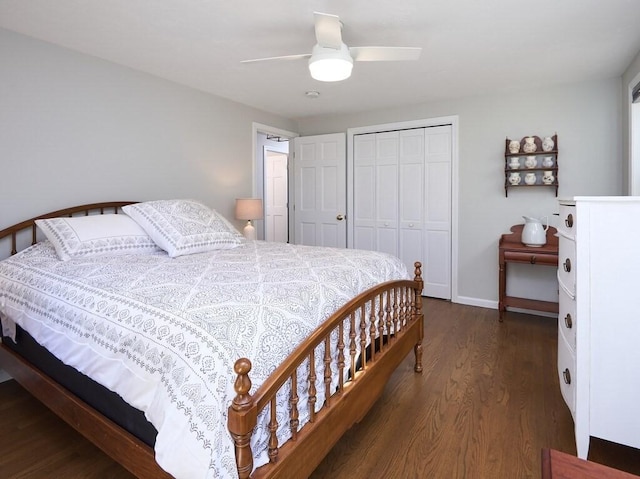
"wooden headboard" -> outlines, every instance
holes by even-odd
[[[130,204],[137,203],[132,201],[116,201],[110,202],[96,203],[71,207],[44,214],[21,222],[17,224],[10,226],[0,231],[0,243],[3,247],[0,255],[0,259],[15,254],[20,250],[37,243],[37,229],[35,221],[40,219],[77,216],[94,214],[117,213],[120,211],[121,207]],[[11,238],[11,246],[9,254],[6,254],[4,245],[7,237]],[[19,242],[19,238],[21,233],[27,234],[27,230],[31,230],[30,240],[27,238]]]

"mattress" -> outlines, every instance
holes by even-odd
[[[34,339],[61,360],[122,397],[129,404],[142,412],[158,431],[154,450],[158,464],[177,478],[236,477],[234,445],[226,428],[228,406],[235,395],[233,365],[236,359],[247,356],[254,364],[251,375],[254,391],[303,339],[350,298],[384,281],[410,278],[401,261],[384,253],[250,241],[234,249],[169,258],[164,252],[135,255],[96,257],[60,261],[47,241],[37,244],[0,263],[0,316],[5,334],[10,334],[16,324],[25,329]],[[257,428],[252,438],[252,449],[258,453],[254,467],[268,462],[266,428]],[[286,421],[280,421],[279,440],[285,441],[289,434]],[[299,399],[301,426],[306,420],[305,397]],[[285,390],[279,410],[287,410]],[[317,405],[324,401],[319,387]]]
[[[3,336],[2,343],[83,401],[104,416],[120,426],[150,447],[154,448],[157,431],[146,419],[142,412],[132,407],[123,400],[121,396],[97,383],[87,376],[65,364],[40,345],[20,326],[16,326],[16,336],[13,340]]]

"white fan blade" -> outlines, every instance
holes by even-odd
[[[242,60],[241,63],[249,63],[265,61],[278,60],[296,60],[300,59],[309,58],[312,54],[297,54],[293,55],[281,56],[261,58],[256,59]]]
[[[420,56],[422,48],[418,47],[352,47],[349,49],[351,55],[355,61],[405,61],[418,60]]]
[[[341,48],[342,41],[341,30],[342,26],[339,17],[335,15],[314,12],[315,32],[317,43],[322,47],[337,49]]]

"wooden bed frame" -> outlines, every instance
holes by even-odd
[[[238,472],[241,479],[308,477],[340,438],[353,424],[361,420],[381,394],[390,376],[413,348],[415,356],[415,372],[422,372],[422,347],[423,329],[421,264],[417,262],[414,281],[392,281],[378,285],[348,302],[334,314],[292,353],[253,394],[249,394],[251,362],[246,358],[238,359],[234,368],[237,376],[235,384],[236,396],[229,408],[228,429],[235,443]],[[5,370],[21,385],[70,425],[137,477],[152,479],[171,478],[155,461],[153,449],[79,399],[9,348],[0,343],[0,368]],[[11,241],[11,255],[36,241],[35,219],[91,214],[117,213],[122,206],[133,203],[122,201],[92,204],[63,209],[30,219],[0,231],[0,241]],[[265,409],[270,418],[269,463],[254,470],[250,439],[259,414]],[[275,394],[286,383],[292,384],[288,415],[292,438],[280,445],[275,434],[276,427]],[[311,380],[309,391],[309,423],[299,428],[296,385]],[[326,353],[322,360],[324,367],[322,371],[316,371],[314,366],[305,366],[303,376],[299,377],[303,364],[313,365],[318,345],[323,345]],[[315,377],[321,377],[326,399],[317,412],[313,410],[316,399]],[[339,385],[331,386],[331,369],[339,371]],[[365,327],[365,318],[377,321],[378,327]],[[30,231],[30,238],[26,240],[22,237]],[[365,352],[358,356],[358,347]]]

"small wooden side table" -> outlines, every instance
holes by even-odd
[[[608,467],[600,464],[580,459],[574,456],[551,449],[542,449],[542,479],[639,479],[639,476]]]
[[[507,264],[511,262],[538,265],[553,266],[557,268],[558,262],[558,240],[556,227],[549,227],[546,233],[546,244],[540,247],[532,247],[524,245],[521,240],[523,224],[510,227],[511,233],[502,235],[499,242],[499,320],[502,321],[507,307],[513,307],[531,310],[558,313],[559,309],[557,302],[553,302],[509,296],[506,295]]]

